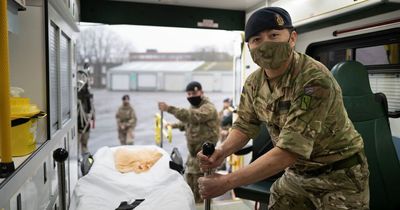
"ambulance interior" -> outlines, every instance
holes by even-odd
[[[6,127],[2,126],[1,147],[2,175],[0,182],[0,209],[115,209],[121,201],[137,202],[136,209],[204,209],[204,205],[195,205],[192,194],[180,171],[170,169],[172,155],[160,146],[128,146],[131,151],[142,150],[157,151],[161,156],[148,171],[136,174],[120,174],[114,166],[114,154],[120,147],[100,148],[90,161],[88,175],[82,176],[81,168],[84,163],[79,153],[77,134],[77,90],[82,79],[78,72],[75,52],[80,22],[85,22],[115,25],[121,24],[226,30],[238,35],[233,48],[233,78],[232,96],[234,107],[238,106],[243,83],[248,75],[259,67],[252,62],[248,48],[242,37],[245,21],[256,9],[266,6],[279,6],[288,10],[299,35],[296,51],[305,53],[326,65],[332,72],[342,89],[345,105],[350,118],[363,137],[370,170],[370,209],[400,209],[400,178],[400,70],[399,56],[400,34],[400,2],[396,0],[357,0],[327,1],[305,0],[300,1],[280,0],[251,0],[243,1],[221,0],[217,1],[203,0],[82,0],[7,0],[8,34],[10,73],[10,81],[6,82],[7,75],[0,73],[1,93],[0,98],[8,97],[11,86],[24,88],[25,92],[21,93],[31,101],[0,101],[1,110],[6,103],[24,103],[25,108],[34,109],[33,113],[23,112],[23,117],[16,115],[14,119],[27,118],[37,126],[34,149],[16,144],[5,140]],[[270,186],[279,176],[234,189],[232,200],[211,202],[211,209],[268,209]],[[240,159],[240,164],[245,165],[268,151],[272,146],[267,130],[262,125],[260,135],[251,141],[248,146],[236,153]],[[69,155],[65,162],[58,161],[52,154],[58,148],[66,149]],[[159,130],[165,143],[170,135],[167,130]],[[4,148],[17,147],[21,153],[16,155]],[[21,133],[23,141],[32,140],[19,130],[14,132]],[[0,115],[0,122],[10,120]],[[6,169],[15,168],[10,172],[2,172]],[[14,89],[16,97],[19,89]],[[9,165],[10,159],[14,166]]]

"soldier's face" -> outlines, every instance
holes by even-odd
[[[203,91],[199,90],[195,91],[189,91],[185,92],[187,93],[187,98],[199,96],[202,96],[203,95]]]
[[[223,108],[225,108],[225,109],[229,107],[230,105],[230,103],[228,102],[223,102]]]
[[[248,42],[248,46],[250,50],[255,48],[261,45],[262,43],[266,41],[271,42],[288,42],[293,49],[297,40],[297,34],[295,30],[291,32],[287,29],[278,30],[272,29],[274,30],[265,30],[250,38]]]
[[[124,99],[123,102],[124,105],[128,105],[129,103],[129,99]]]

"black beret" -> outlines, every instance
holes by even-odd
[[[122,100],[129,100],[130,99],[129,95],[124,95],[122,98]]]
[[[245,29],[245,40],[247,43],[250,37],[254,36],[260,32],[267,29],[274,29],[293,28],[291,18],[288,12],[282,8],[278,7],[266,7],[261,9],[260,9],[253,13],[248,20]]]
[[[202,87],[200,83],[196,81],[193,81],[189,83],[186,87],[186,92],[189,91],[193,91],[202,90]]]

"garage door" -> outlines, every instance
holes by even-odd
[[[233,93],[233,75],[231,74],[222,74],[222,79],[221,77],[222,83],[221,90],[222,92],[226,92]]]
[[[140,73],[138,76],[138,89],[141,90],[156,90],[157,86],[157,76],[156,74]]]
[[[112,88],[110,89],[115,90],[129,90],[130,84],[130,79],[129,75],[123,74],[112,74],[112,82],[111,80]]]
[[[166,74],[164,78],[164,90],[169,91],[184,91],[186,84],[185,75],[181,74]]]
[[[192,78],[193,81],[197,81],[201,83],[203,91],[207,91],[209,92],[214,91],[214,78],[212,74],[205,74],[201,75],[193,75]]]

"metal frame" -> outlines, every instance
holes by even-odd
[[[230,10],[206,8],[168,5],[139,3],[131,2],[125,2],[101,0],[85,0],[81,2],[81,22],[95,22],[107,24],[129,24],[136,25],[159,26],[194,28],[223,29],[224,30],[244,30],[245,20],[245,11],[235,10]],[[206,27],[199,27],[197,22],[201,22],[205,19],[209,19],[218,24],[218,28]]]

